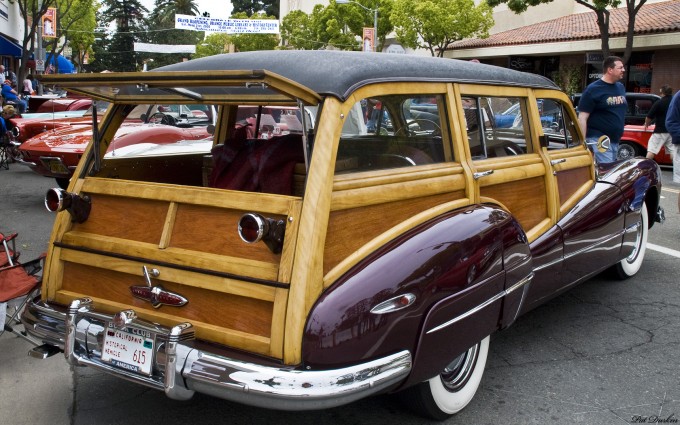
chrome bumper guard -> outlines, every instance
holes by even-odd
[[[180,400],[191,399],[195,391],[247,405],[282,410],[309,410],[337,407],[385,390],[401,382],[410,372],[412,365],[411,353],[406,350],[378,359],[339,369],[314,371],[272,367],[234,359],[193,348],[187,342],[193,340],[193,328],[188,322],[169,328],[135,318],[126,325],[154,333],[157,339],[152,375],[144,376],[103,362],[101,358],[101,344],[108,323],[114,321],[114,316],[93,311],[91,299],[84,298],[73,301],[67,309],[35,300],[29,302],[22,317],[26,330],[32,337],[60,348],[69,362],[77,366],[89,366],[140,384],[164,391],[169,398]]]

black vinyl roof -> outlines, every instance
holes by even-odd
[[[247,70],[264,70],[278,74],[306,87],[319,94],[334,96],[343,100],[357,88],[371,83],[391,81],[420,82],[467,82],[558,89],[553,82],[544,77],[489,65],[458,60],[398,54],[336,51],[275,50],[225,54],[196,59],[155,69],[150,72],[193,71]]]

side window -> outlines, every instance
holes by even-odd
[[[529,142],[526,129],[528,125],[526,99],[506,97],[472,96],[463,96],[462,101],[470,150],[473,159],[482,159],[518,155],[531,152],[532,148]]]
[[[576,129],[577,125],[568,113],[567,106],[554,99],[537,99],[537,104],[539,111],[544,137],[542,144],[550,150],[570,148],[581,144]]]
[[[336,173],[341,173],[415,166],[453,161],[448,128],[442,130],[442,126],[446,125],[446,115],[444,95],[391,95],[364,99],[354,104],[344,123],[338,151],[338,159],[336,165]]]

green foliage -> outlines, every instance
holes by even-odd
[[[241,51],[274,50],[279,43],[278,35],[274,34],[234,34],[230,36],[230,41],[234,46],[236,51]],[[267,16],[263,13],[258,13],[251,16],[249,19],[278,19],[274,16]],[[248,16],[242,12],[240,13],[232,14],[232,19],[248,19]]]
[[[579,66],[572,65],[563,67],[558,71],[554,72],[551,77],[565,93],[571,96],[572,94],[580,92],[582,88],[583,69]]]
[[[101,4],[96,0],[59,0],[59,28],[62,32],[61,34],[68,43],[72,50],[72,55],[71,59],[79,72],[82,69],[84,60],[86,55],[92,55],[94,52],[91,46],[95,43],[96,13]],[[68,7],[61,5],[66,2],[70,3]]]
[[[149,11],[137,0],[103,0],[102,3],[104,9],[101,16],[103,23],[107,27],[112,23],[116,23],[116,31],[112,36],[106,52],[99,52],[100,55],[105,54],[107,58],[102,58],[102,62],[107,65],[106,69],[113,71],[136,71],[138,58],[134,50],[134,42],[142,40],[140,34],[144,33],[146,29],[145,15]]]
[[[300,11],[294,11],[284,17],[281,24],[281,36],[288,47],[299,49],[321,49],[329,47],[348,50],[360,50],[363,27],[374,27],[374,12],[366,10],[355,4],[345,4],[339,5],[332,0],[328,6],[316,5],[310,15]],[[370,9],[377,7],[379,11],[378,24],[379,51],[387,35],[391,32],[393,28],[388,18],[393,0],[362,0],[361,4]]]
[[[266,16],[273,16],[277,19],[279,18],[280,0],[232,0],[231,2],[233,7],[232,14],[244,13],[249,17],[262,13]]]
[[[433,56],[443,56],[444,50],[449,43],[471,37],[487,38],[489,29],[494,25],[491,6],[483,2],[476,6],[473,0],[395,0],[390,18],[400,42],[405,46],[413,48],[424,48],[429,50]]]
[[[206,36],[204,40],[196,46],[196,53],[191,57],[195,58],[205,57],[229,52],[229,46],[231,43],[230,36],[224,33],[213,33]]]

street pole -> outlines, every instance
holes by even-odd
[[[34,58],[35,62],[42,61],[44,67],[45,59],[43,45],[43,29],[42,22],[39,22],[37,28],[37,38],[36,42],[38,47],[34,53]],[[36,94],[42,96],[43,94],[43,87],[41,83],[36,79],[37,83],[37,87]],[[38,0],[38,11],[42,10],[42,0]],[[36,69],[36,74],[39,74],[41,72]]]
[[[374,52],[377,52],[378,36],[378,8],[377,8],[373,10],[374,14],[374,43],[373,49],[374,47]]]

